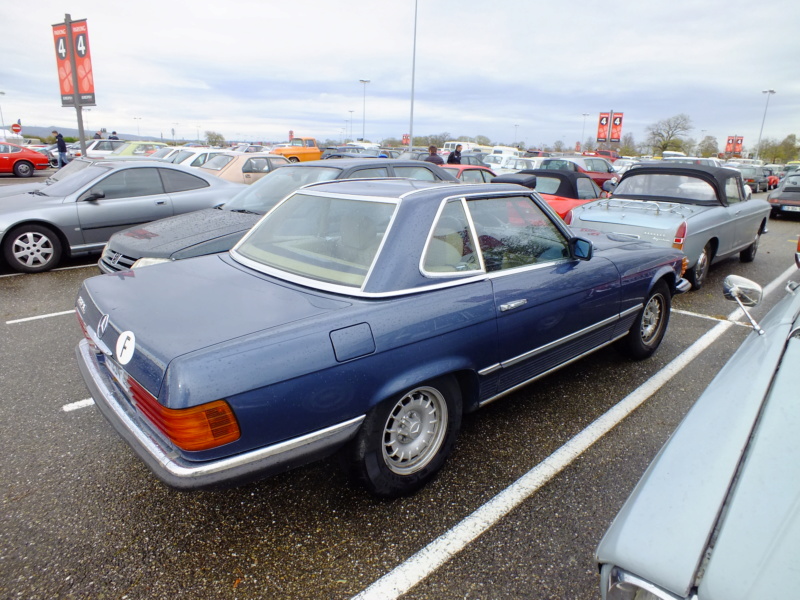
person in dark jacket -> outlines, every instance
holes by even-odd
[[[424,160],[431,163],[435,164],[440,165],[444,164],[444,160],[437,153],[437,148],[434,144],[429,147],[429,154]]]
[[[461,164],[461,153],[462,145],[458,144],[453,152],[449,153],[447,160],[447,164]]]
[[[58,168],[65,166],[69,161],[67,154],[67,147],[62,135],[58,132],[54,130],[52,133],[55,137],[57,147],[58,157]]]

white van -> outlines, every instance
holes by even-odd
[[[504,146],[494,146],[492,149],[492,154],[508,155],[522,157],[524,156],[525,152],[518,149],[519,148]]]
[[[462,145],[462,153],[474,153],[481,152],[490,153],[492,150],[488,147],[479,145],[479,144],[470,142],[452,141],[446,141],[441,149],[443,154],[455,151],[457,145]]]

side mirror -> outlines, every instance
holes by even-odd
[[[97,189],[86,194],[80,198],[80,201],[87,201],[89,202],[99,200],[97,199],[105,198],[105,192],[101,189]]]
[[[569,243],[570,251],[573,258],[580,260],[591,260],[593,253],[593,247],[591,242],[582,238],[570,238]]]
[[[758,334],[763,336],[764,332],[746,308],[755,306],[760,302],[763,296],[763,290],[760,285],[748,279],[734,275],[728,275],[723,282],[723,291],[724,297],[728,300],[735,301],[740,307],[750,322],[752,327]]]
[[[618,179],[613,178],[604,182],[602,187],[604,191],[609,192],[607,193],[612,193],[616,187]]]

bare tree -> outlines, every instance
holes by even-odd
[[[223,135],[219,133],[212,131],[206,131],[205,134],[208,145],[213,146],[225,146],[225,139]]]
[[[712,136],[705,136],[698,146],[698,156],[704,157],[717,156],[719,153],[719,148],[718,143],[716,138]]]
[[[680,114],[660,121],[652,125],[647,127],[646,131],[648,135],[648,143],[653,149],[655,153],[660,154],[667,150],[680,149],[684,143],[680,136],[681,136],[691,131],[693,127],[689,116],[685,114]]]

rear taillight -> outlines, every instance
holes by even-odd
[[[677,249],[682,250],[684,245],[687,229],[687,225],[686,221],[683,221],[678,228],[675,234],[672,246]]]
[[[145,416],[177,446],[188,451],[199,451],[214,448],[239,439],[240,431],[235,415],[226,401],[219,400],[198,406],[184,409],[170,409],[161,405],[153,395],[131,377],[127,376],[127,384],[134,404]]]

